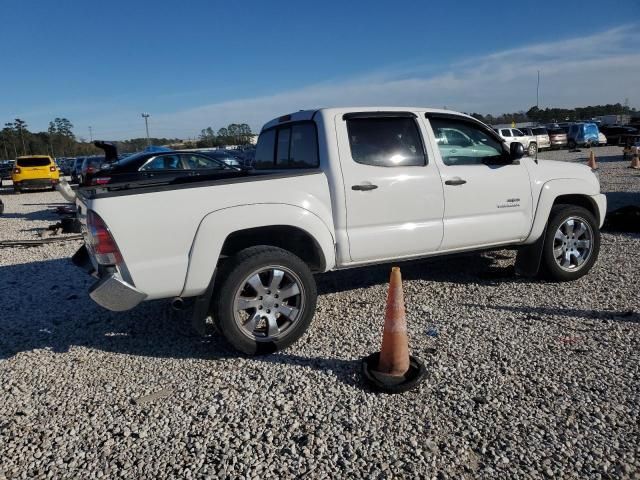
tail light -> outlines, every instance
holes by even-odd
[[[110,177],[97,177],[91,179],[91,184],[94,185],[103,185],[108,184],[111,179]]]
[[[20,174],[21,173],[21,169],[19,168],[14,168],[13,172],[16,174]]]
[[[97,170],[93,167],[87,167],[86,172],[87,173],[93,173]]]
[[[50,170],[51,172],[55,172],[56,171],[56,167],[54,166],[50,166]]]
[[[87,211],[87,226],[88,232],[87,245],[94,255],[97,262],[101,265],[113,266],[122,263],[123,259],[115,241],[103,219],[98,214],[91,210]]]

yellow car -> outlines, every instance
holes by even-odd
[[[50,188],[54,189],[58,183],[60,173],[55,161],[49,156],[39,155],[17,157],[11,176],[15,192],[18,193],[25,189]]]

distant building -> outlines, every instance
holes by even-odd
[[[627,114],[613,114],[611,115],[607,115],[597,116],[592,119],[595,121],[599,121],[603,125],[612,125],[616,124],[621,125],[626,125],[630,123],[631,119],[631,115]]]

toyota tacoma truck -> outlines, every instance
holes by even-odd
[[[488,126],[467,115],[444,110],[417,108],[330,108],[292,113],[272,120],[261,129],[252,170],[222,177],[177,177],[164,183],[117,182],[78,188],[76,199],[78,218],[85,231],[85,244],[73,258],[97,278],[89,294],[102,307],[116,311],[129,310],[145,300],[172,298],[175,307],[189,300],[193,305],[193,325],[201,329],[209,317],[234,348],[249,354],[272,352],[292,344],[306,331],[314,314],[317,293],[314,274],[360,266],[480,250],[517,248],[516,273],[531,276],[540,274],[557,281],[572,281],[587,273],[597,260],[606,205],[596,175],[585,165],[524,158],[522,145],[516,141],[509,146]]]

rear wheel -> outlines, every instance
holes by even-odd
[[[251,355],[270,353],[288,347],[302,336],[310,324],[315,310],[317,293],[315,281],[309,268],[299,257],[283,249],[267,246],[258,246],[243,250],[224,263],[219,272],[220,282],[217,286],[212,303],[211,312],[216,325],[231,345],[241,352]]]
[[[591,212],[582,207],[571,205],[557,205],[552,208],[545,235],[542,259],[542,266],[548,277],[558,281],[569,281],[578,279],[590,271],[598,256],[600,245],[600,234],[597,221]]]
[[[535,156],[538,150],[538,148],[537,144],[532,142],[533,143],[530,143],[528,147],[527,152],[529,156]]]

